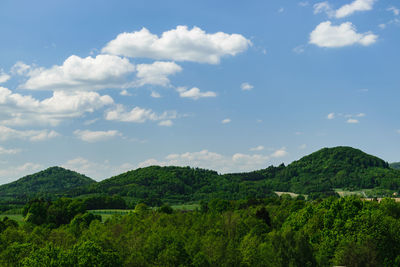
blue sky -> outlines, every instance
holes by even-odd
[[[326,1],[55,1],[36,1],[4,0],[0,5],[0,184],[10,182],[22,176],[55,165],[72,169],[99,180],[136,168],[151,165],[176,165],[209,168],[223,173],[261,169],[273,164],[288,163],[321,148],[342,145],[352,146],[391,162],[400,160],[399,86],[400,3],[396,1],[370,0]]]

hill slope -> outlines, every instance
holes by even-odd
[[[389,166],[394,169],[400,170],[400,162],[393,162],[395,163],[390,163]]]
[[[31,175],[28,175],[14,182],[0,186],[0,197],[2,201],[6,198],[17,200],[30,198],[39,195],[62,194],[69,190],[90,184],[95,183],[95,181],[88,177],[79,173],[59,167],[51,167],[47,169]]]
[[[151,206],[160,201],[172,203],[179,203],[191,201],[208,200],[213,198],[236,199],[251,197],[261,197],[272,193],[264,184],[244,181],[239,177],[231,177],[224,175],[220,175],[214,171],[196,168],[171,166],[167,167],[153,166],[136,169],[102,181],[96,184],[90,185],[87,193],[119,194],[122,196],[127,196],[139,200],[145,199]]]
[[[324,148],[289,164],[287,167],[271,167],[255,172],[269,179],[272,187],[282,190],[300,193],[321,192],[330,190],[333,188],[343,187],[351,189],[370,188],[378,187],[397,190],[400,185],[400,172],[389,167],[388,163],[374,156],[365,153],[360,150],[349,147],[335,147],[333,148]]]

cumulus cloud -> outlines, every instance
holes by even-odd
[[[289,153],[286,150],[286,148],[283,148],[279,149],[275,151],[271,154],[271,157],[278,158],[286,156]]]
[[[160,126],[164,126],[169,127],[173,125],[173,122],[170,120],[164,120],[162,121],[161,121],[157,124]]]
[[[326,13],[329,17],[342,18],[349,16],[356,12],[361,11],[367,11],[372,10],[374,2],[376,2],[376,0],[356,0],[352,2],[352,3],[344,5],[336,10],[333,9],[331,5],[327,1],[321,2],[314,4],[314,14],[322,13]]]
[[[347,22],[343,23],[338,26],[334,26],[330,21],[326,21],[321,23],[311,32],[310,37],[309,43],[316,45],[320,47],[329,47],[327,48],[350,46],[350,45],[359,44],[364,46],[368,46],[376,42],[378,36],[370,32],[362,33],[357,33],[355,26],[351,22]]]
[[[118,136],[122,136],[122,134],[118,131],[116,130],[100,131],[80,130],[74,130],[74,135],[81,140],[87,142],[91,143],[95,142],[104,141],[112,138]]]
[[[121,105],[117,105],[114,109],[106,111],[105,117],[107,121],[108,120],[126,122],[143,123],[147,121],[162,121],[174,119],[178,116],[176,111],[166,111],[161,114],[156,113],[150,109],[147,109],[139,107],[134,107],[131,111],[126,111],[125,107]],[[167,125],[162,125],[165,126]]]
[[[38,141],[42,141],[54,138],[60,136],[60,134],[55,131],[51,130],[18,130],[4,126],[0,126],[0,141],[4,141],[12,139],[16,139],[27,140],[35,142]]]
[[[346,122],[350,124],[358,124],[359,122],[359,120],[351,118],[349,118]]]
[[[182,71],[182,68],[174,62],[165,62],[157,61],[150,64],[140,64],[136,66],[137,71],[137,75],[138,81],[135,82],[137,86],[142,86],[146,84],[153,85],[168,86],[170,83],[168,76],[175,74]]]
[[[335,118],[335,113],[331,112],[333,113],[329,113],[327,116],[327,119],[331,120]]]
[[[389,11],[393,12],[394,15],[397,16],[400,14],[400,10],[397,8],[393,6],[390,7],[386,10]]]
[[[231,122],[231,119],[229,118],[225,118],[227,119],[223,119],[221,122],[222,124],[226,124]]]
[[[5,71],[1,70],[0,71],[0,83],[4,83],[8,81],[11,77],[11,76],[3,72]]]
[[[102,96],[95,92],[87,92],[83,91],[79,92],[73,92],[69,93],[64,91],[54,91],[52,97],[40,101],[30,96],[14,93],[10,90],[0,86],[0,104],[2,105],[2,109],[0,112],[0,123],[8,125],[29,125],[44,124],[57,125],[63,120],[69,118],[80,117],[85,113],[92,112],[103,107],[114,103],[112,98],[107,95]]]
[[[3,154],[9,155],[14,154],[16,154],[20,152],[22,150],[18,149],[7,149],[3,147],[0,146],[0,155]]]
[[[350,15],[358,11],[367,11],[372,10],[374,2],[376,2],[376,0],[356,0],[351,3],[343,6],[336,10],[335,15],[336,18],[342,18]]]
[[[307,148],[307,145],[305,144],[303,144],[299,146],[300,147],[298,148],[302,150]]]
[[[32,173],[39,171],[39,170],[44,167],[42,165],[30,162],[28,162],[21,165],[13,166],[8,165],[0,168],[0,184],[3,184],[11,182],[17,179]]]
[[[158,92],[152,91],[150,96],[154,98],[160,98],[161,96]]]
[[[14,75],[26,75],[28,73],[31,68],[32,67],[28,65],[21,61],[19,61],[13,65],[11,69],[11,73]]]
[[[120,94],[120,95],[125,96],[132,96],[132,94],[131,94],[125,89],[121,91]]]
[[[158,60],[190,61],[202,63],[218,64],[223,56],[233,56],[246,50],[251,45],[250,41],[240,34],[229,34],[221,32],[210,34],[197,27],[190,29],[186,26],[177,26],[176,28],[162,33],[161,37],[151,33],[148,29],[143,28],[139,31],[128,33],[121,33],[113,40],[108,43],[102,50],[103,53],[125,56],[129,57],[150,58]]]
[[[260,145],[259,146],[252,148],[248,149],[251,151],[260,151],[264,150],[264,146]]]
[[[68,161],[63,164],[62,163],[62,167],[75,171],[79,173],[84,174],[98,181],[127,171],[135,168],[136,166],[132,164],[128,163],[124,163],[119,165],[113,165],[107,160],[100,162],[96,162],[79,156]]]
[[[264,168],[269,165],[274,158],[278,155],[278,157],[282,157],[286,154],[281,151],[285,151],[281,149],[274,152],[270,155],[253,154],[235,153],[232,156],[224,155],[206,150],[202,150],[198,152],[187,152],[180,154],[168,154],[163,160],[159,160],[152,158],[144,161],[138,164],[138,167],[144,167],[153,165],[168,166],[172,165],[177,166],[187,166],[204,168],[216,170],[223,173],[239,171],[249,171]]]
[[[330,2],[324,1],[326,2],[321,2],[314,4],[313,9],[314,7],[314,14],[325,13],[329,16],[333,16],[335,12],[334,11],[329,3]]]
[[[190,98],[196,100],[200,99],[198,98],[203,98],[216,97],[217,95],[215,92],[211,91],[201,92],[199,88],[195,87],[192,88],[188,90],[187,89],[186,87],[178,87],[177,90],[179,92],[179,96],[182,98]]]
[[[97,55],[95,58],[91,57],[82,58],[78,56],[72,55],[65,60],[62,66],[56,65],[48,69],[42,68],[32,68],[26,69],[26,67],[20,64],[16,71],[18,73],[24,73],[29,78],[25,83],[18,86],[23,89],[38,90],[98,90],[106,88],[120,88],[126,81],[126,76],[134,72],[135,68],[133,64],[130,63],[128,59],[112,55]]]
[[[241,84],[241,89],[244,91],[248,91],[253,89],[255,87],[249,83],[246,82]]]

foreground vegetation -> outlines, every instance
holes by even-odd
[[[125,215],[114,215],[102,223],[100,216],[85,211],[81,200],[63,199],[52,202],[38,200],[32,201],[24,208],[25,223],[21,225],[10,219],[3,218],[0,224],[0,266],[7,266],[330,266],[335,265],[358,266],[398,266],[400,262],[400,204],[391,199],[385,199],[380,202],[364,201],[355,196],[309,201],[295,199],[283,194],[280,198],[254,199],[236,201],[216,200],[202,203],[199,209],[188,212],[179,211],[165,205],[155,210],[149,208],[144,204],[138,204],[134,210]]]

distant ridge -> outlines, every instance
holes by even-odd
[[[390,163],[389,166],[394,169],[400,170],[400,162],[393,162],[395,163]]]
[[[287,165],[282,164],[251,172],[226,174],[222,175],[214,171],[199,168],[168,166],[169,167],[152,166],[129,171],[113,177],[97,182],[82,174],[59,167],[53,167],[31,175],[26,176],[12,183],[0,186],[0,202],[7,203],[20,203],[32,197],[46,195],[52,197],[66,196],[75,197],[81,197],[99,195],[118,195],[136,203],[144,201],[150,205],[155,206],[162,202],[175,203],[198,202],[202,200],[218,199],[236,199],[259,198],[274,194],[273,191],[290,192],[306,194],[333,195],[336,188],[342,188],[348,190],[355,190],[372,188],[396,191],[400,191],[400,170],[393,169],[388,163],[381,159],[351,147],[340,146],[329,148],[323,148]]]
[[[51,167],[44,170],[21,178],[16,181],[0,186],[0,197],[21,198],[28,198],[39,195],[47,194],[61,194],[69,190],[94,183],[95,181],[86,176],[70,170],[59,167]]]

